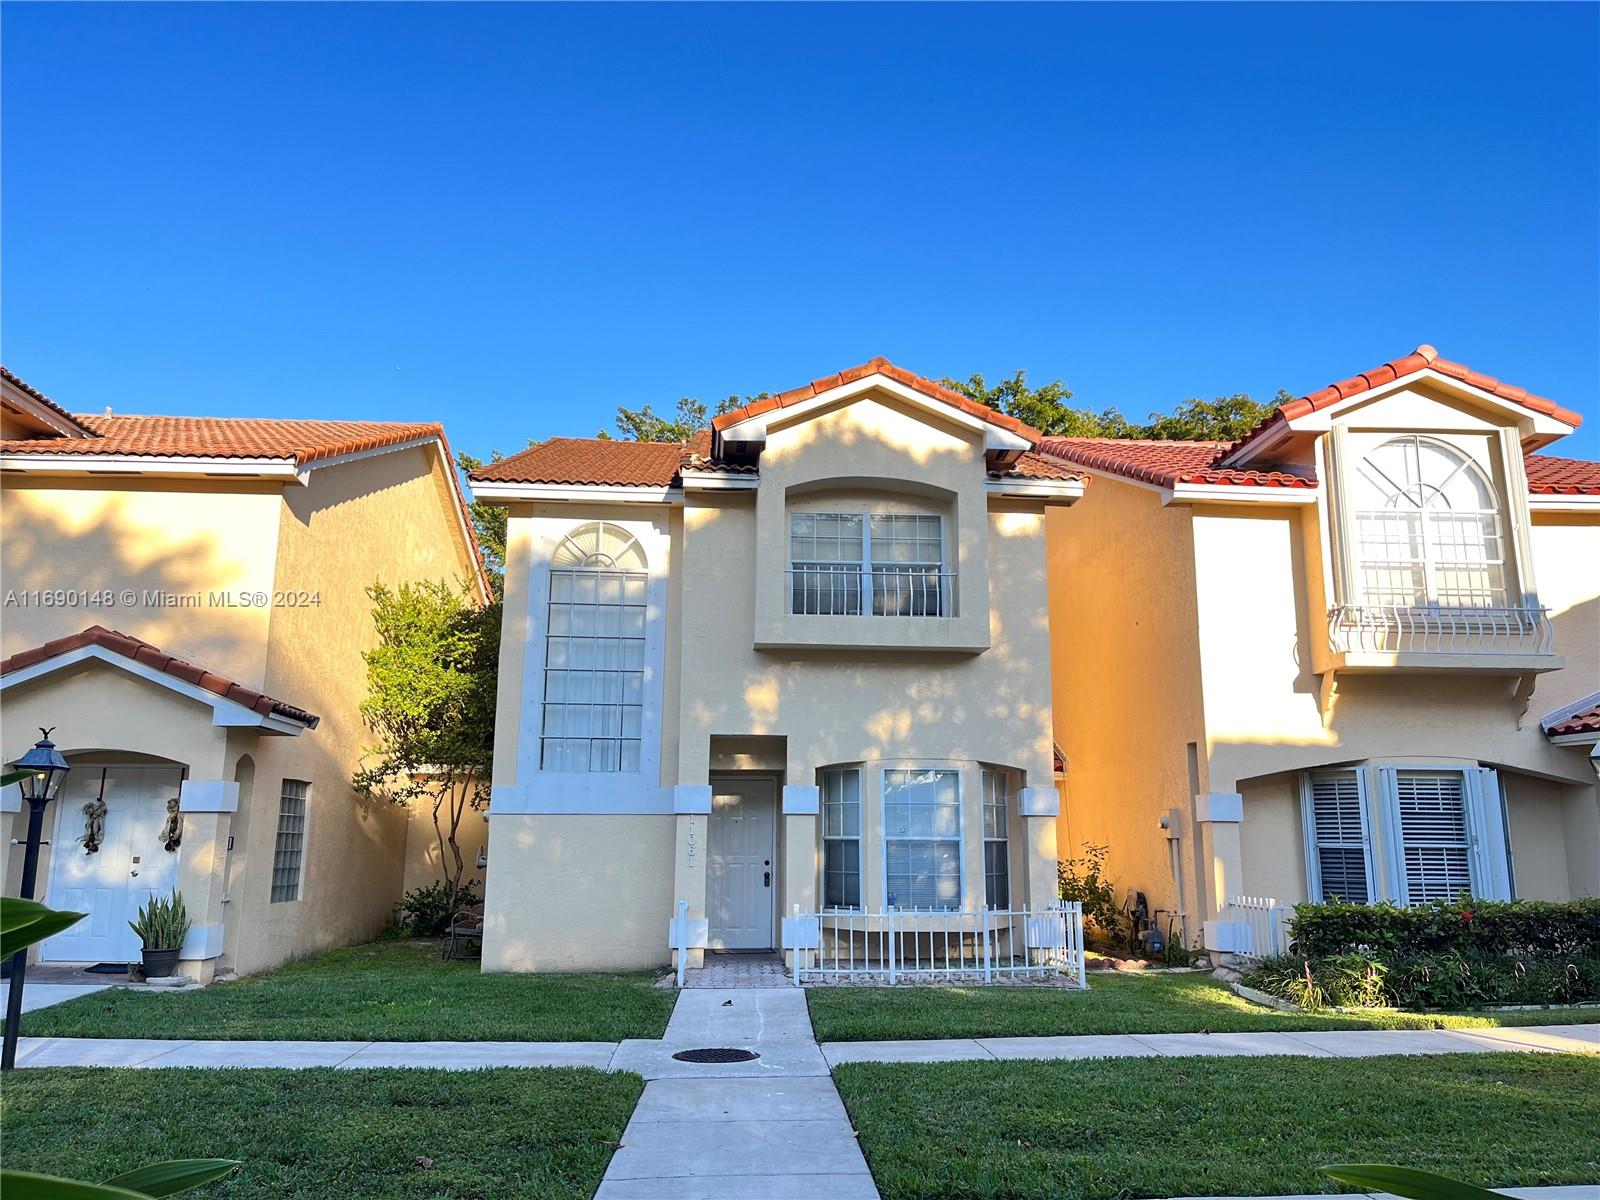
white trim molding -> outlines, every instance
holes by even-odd
[[[1018,791],[1019,814],[1024,817],[1057,817],[1060,812],[1060,799],[1058,790],[1054,787],[1024,787]]]
[[[57,655],[0,677],[0,693],[68,667],[94,660],[199,702],[212,710],[212,725],[219,727],[256,727],[268,732],[296,736],[309,727],[306,723],[275,713],[263,713],[95,644],[89,644]]]
[[[258,457],[240,458],[114,454],[28,453],[0,454],[0,470],[41,474],[94,474],[271,478],[300,483],[294,460],[289,458]]]
[[[240,793],[240,783],[223,780],[202,780],[190,778],[183,780],[180,786],[180,811],[186,813],[232,813],[237,811]]]
[[[1240,823],[1243,819],[1243,798],[1241,793],[1213,793],[1197,793],[1194,798],[1195,810],[1195,821],[1203,823]]]
[[[1081,499],[1085,493],[1086,483],[1080,480],[1042,479],[1019,478],[1015,479],[991,479],[986,481],[985,489],[987,494],[992,497],[1053,500],[1069,504]]]
[[[673,804],[673,813],[681,815],[689,815],[694,814],[709,815],[713,808],[713,788],[708,785],[677,785],[672,788]]]
[[[1567,494],[1533,493],[1529,492],[1527,500],[1529,511],[1540,513],[1557,513],[1600,514],[1600,494]]]
[[[760,484],[759,474],[744,472],[706,471],[690,469],[681,469],[679,475],[684,491],[729,491],[756,490]]]
[[[820,814],[820,785],[795,785],[785,784],[782,789],[782,815],[809,815],[814,816]]]

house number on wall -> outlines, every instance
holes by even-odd
[[[692,871],[697,867],[697,822],[695,816],[690,815],[688,821],[686,839],[687,868]]]

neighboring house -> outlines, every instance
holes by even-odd
[[[73,767],[48,816],[37,893],[53,907],[86,911],[88,918],[40,946],[43,961],[120,962],[138,959],[139,944],[126,923],[150,894],[180,888],[194,922],[181,969],[204,979],[220,968],[248,972],[375,933],[390,919],[407,866],[407,813],[382,802],[359,803],[349,783],[369,737],[357,710],[366,693],[363,652],[375,639],[367,585],[428,579],[460,582],[487,593],[442,427],[433,424],[70,414],[4,371],[0,482],[3,487],[3,661],[0,668],[7,762],[23,753],[46,725]],[[20,837],[26,825],[17,788],[0,799],[0,836]],[[85,807],[104,800],[103,836],[93,854],[84,845]],[[182,819],[181,844],[168,851],[161,836],[174,798]],[[22,848],[0,854],[8,894],[15,894]]]
[[[1579,417],[1554,403],[1446,360],[1428,348],[1283,406],[1237,444],[1048,438],[1040,448],[1055,461],[1092,476],[1085,500],[1048,518],[1055,734],[1067,758],[1062,851],[1106,843],[1110,873],[1218,951],[1242,949],[1251,912],[1235,898],[1426,901],[1458,895],[1560,899],[1600,894],[1600,802],[1593,759],[1600,660],[1600,464],[1535,453],[1577,428]]]
[[[780,916],[829,908],[1036,906],[1055,900],[1057,884],[1045,563],[1045,511],[1082,495],[1080,473],[1037,456],[1037,431],[881,359],[724,415],[687,445],[555,438],[473,473],[475,496],[509,508],[504,625],[490,828],[485,970],[644,967],[668,959],[668,919],[687,901],[693,961],[707,948],[767,950],[780,946]]]

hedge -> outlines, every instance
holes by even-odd
[[[1244,974],[1244,983],[1310,1010],[1325,1007],[1393,1007],[1414,1010],[1460,1010],[1502,1005],[1562,1005],[1600,1001],[1600,951],[1562,956],[1545,954],[1525,957],[1469,954],[1371,956],[1350,954],[1314,959],[1287,956],[1263,960]]]
[[[1404,909],[1392,904],[1305,903],[1296,905],[1289,929],[1301,955],[1315,960],[1346,955],[1362,955],[1388,962],[1397,958],[1433,959],[1442,956],[1473,959],[1567,957],[1600,952],[1600,898],[1560,903],[1536,901],[1482,901],[1465,899]]]

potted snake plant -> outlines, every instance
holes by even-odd
[[[129,925],[140,937],[143,948],[143,967],[146,978],[169,978],[176,969],[182,945],[191,925],[181,893],[174,890],[169,899],[153,895],[139,911],[137,919]]]

